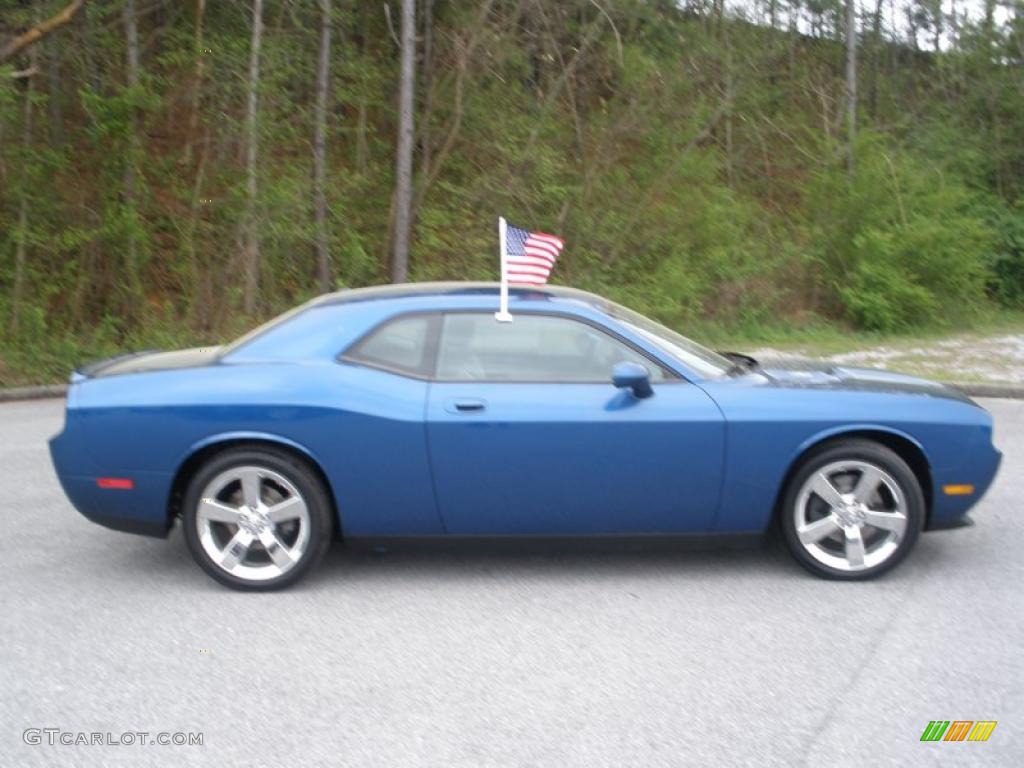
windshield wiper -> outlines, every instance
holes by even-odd
[[[744,373],[750,371],[756,371],[760,369],[760,365],[756,358],[742,353],[727,351],[720,351],[717,353],[734,363],[727,372],[727,375],[732,376]]]

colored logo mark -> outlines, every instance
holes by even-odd
[[[987,741],[998,722],[996,721],[930,721],[919,741]]]

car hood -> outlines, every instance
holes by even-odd
[[[117,356],[93,362],[76,370],[72,378],[93,378],[121,374],[204,366],[214,362],[217,358],[221,348],[216,346],[169,351],[151,350]]]
[[[973,402],[965,394],[946,385],[921,378],[881,369],[852,367],[824,360],[792,359],[768,359],[761,362],[757,371],[777,386],[816,389],[828,389],[917,394],[968,402]]]

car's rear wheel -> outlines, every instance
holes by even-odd
[[[271,590],[288,586],[303,577],[325,553],[331,538],[331,505],[322,483],[304,462],[284,451],[263,447],[233,449],[215,455],[192,478],[184,499],[183,514],[185,537],[192,555],[203,569],[221,583],[242,590]]]
[[[803,461],[787,487],[780,510],[780,520],[783,536],[788,548],[798,562],[813,573],[826,578],[845,580],[860,580],[874,578],[896,566],[913,547],[923,526],[926,505],[919,483],[911,468],[891,449],[869,440],[849,439],[832,443],[813,453]]]

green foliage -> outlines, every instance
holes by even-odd
[[[1024,205],[1019,201],[1014,209],[1004,208],[999,210],[994,223],[997,239],[993,249],[991,267],[990,290],[1001,302],[1011,307],[1024,308]]]
[[[846,168],[831,168],[821,175],[813,188],[815,229],[819,232],[820,265],[830,276],[839,306],[856,326],[872,330],[893,331],[936,323],[964,320],[984,302],[993,231],[985,215],[983,199],[953,174],[907,150],[893,157],[880,136],[865,133],[857,145],[855,170],[851,175]]]
[[[801,5],[809,35],[752,21],[751,9],[640,0],[495,3],[483,18],[479,2],[435,3],[429,67],[420,30],[412,279],[494,279],[497,275],[496,217],[560,234],[568,243],[552,279],[603,293],[674,325],[718,338],[833,328],[892,333],[974,322],[997,304],[1024,308],[1024,106],[1019,18],[992,27],[960,18],[956,39],[937,52],[924,49],[937,31],[936,3],[910,2],[920,39],[884,25],[878,40],[864,22],[858,59],[861,99],[853,171],[848,170],[843,107],[843,3],[827,0]],[[0,68],[0,383],[59,378],[78,360],[127,348],[209,343],[226,338],[317,292],[311,165],[319,12],[316,3],[266,3],[257,128],[259,158],[255,206],[261,256],[257,318],[243,314],[240,243],[248,196],[244,158],[251,15],[246,2],[207,3],[198,45],[195,3],[138,5],[143,68],[138,86],[127,87],[121,0],[93,0],[83,16],[39,45],[59,52],[58,77],[13,78],[29,57]],[[399,52],[379,4],[336,2],[327,137],[328,242],[334,283],[354,287],[388,280]],[[35,11],[27,5],[11,12],[10,29],[29,24]],[[33,126],[27,146],[21,139],[28,105]]]

